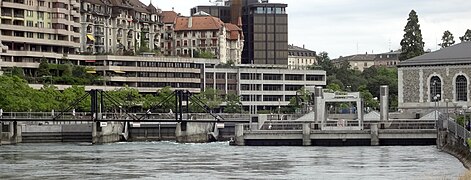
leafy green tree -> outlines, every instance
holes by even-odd
[[[335,74],[335,67],[332,62],[330,58],[329,57],[327,52],[321,52],[316,56],[317,62],[317,66],[312,66],[311,70],[312,69],[318,69],[325,70],[328,76]]]
[[[471,30],[469,29],[467,29],[467,30],[464,35],[465,36],[460,37],[461,42],[467,42],[471,41]]]
[[[216,108],[220,107],[220,106],[223,101],[223,100],[219,95],[218,90],[211,88],[209,88],[197,95],[195,95],[195,98],[199,99],[203,104],[207,105],[210,110],[216,109]],[[190,108],[192,112],[203,112],[205,111],[201,106],[200,107],[196,101],[197,100],[193,98],[193,99],[190,103]]]
[[[65,89],[62,93],[60,110],[65,110],[65,108],[69,108],[69,106],[72,106],[72,108],[76,109],[77,112],[82,112],[89,111],[90,109],[91,101],[91,97],[89,96],[85,96],[87,93],[84,86],[78,86],[74,85],[70,87]],[[83,97],[87,97],[80,101],[74,108],[73,105],[76,101],[78,101]]]
[[[311,98],[311,94],[308,90],[303,87],[304,88],[299,89],[297,92],[298,97],[295,96],[290,99],[290,101],[289,106],[295,108],[293,109],[301,108],[302,106],[302,102],[306,103],[310,103],[309,102]]]
[[[424,44],[421,31],[420,28],[418,16],[414,10],[410,11],[408,21],[404,29],[405,33],[402,40],[401,40],[400,44],[402,48],[402,51],[399,57],[400,61],[405,60],[424,54]]]
[[[34,95],[35,94],[32,98],[32,110],[35,111],[44,112],[48,112],[52,110],[58,111],[62,110],[60,108],[62,102],[60,101],[61,99],[62,94],[58,91],[57,87],[50,85],[45,85],[39,90],[33,90],[35,91]]]
[[[376,100],[374,98],[370,91],[367,89],[365,85],[362,85],[359,89],[359,90],[361,97],[362,98],[365,105],[365,107],[369,107],[375,109],[377,109],[379,106],[379,102]]]
[[[341,91],[341,89],[340,85],[339,85],[335,83],[331,83],[329,84],[328,84],[326,88],[331,90],[335,92],[340,91]]]
[[[35,97],[34,90],[30,87],[29,87],[27,82],[23,79],[17,76],[0,76],[0,108],[6,111],[19,112],[23,112],[31,110],[32,106],[32,97]]]
[[[108,108],[108,110],[112,109],[116,109],[120,107],[117,106],[122,106],[122,108],[129,109],[135,107],[143,106],[143,99],[141,95],[139,93],[137,89],[126,86],[125,87],[111,91],[107,92],[109,96],[110,96],[120,104],[116,104],[108,99],[104,99],[105,103]]]
[[[239,95],[232,93],[230,93],[226,95],[226,99],[227,105],[224,109],[224,112],[227,113],[241,113],[242,102],[241,101],[240,96],[237,96]]]
[[[160,112],[158,113],[169,112],[171,108],[172,109],[175,110],[175,96],[171,87],[167,86],[157,91],[157,95],[156,96],[150,95],[146,95],[144,98],[144,109],[151,109],[152,112]]]
[[[42,58],[39,65],[38,72],[38,77],[49,76],[51,75],[50,71],[50,67],[48,62],[46,58]]]
[[[24,78],[25,76],[23,68],[19,67],[13,67],[11,70],[11,75],[13,76],[17,76],[21,78]]]
[[[442,48],[444,48],[448,47],[454,44],[455,42],[453,34],[449,31],[447,31],[449,30],[445,31],[442,37],[442,42],[443,43],[439,44]]]

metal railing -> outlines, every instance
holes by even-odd
[[[448,125],[447,131],[449,134],[454,136],[458,139],[462,140],[463,144],[466,145],[467,145],[467,140],[471,138],[471,133],[464,127],[460,125],[453,120],[448,119],[445,117],[440,116],[439,120],[437,124],[437,127],[443,127],[443,125],[446,121]]]

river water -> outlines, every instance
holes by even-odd
[[[0,179],[175,179],[179,180],[184,179],[350,179],[455,179],[466,170],[457,159],[443,152],[438,151],[435,146],[409,147],[396,146],[386,147],[241,147],[231,146],[227,143],[193,144],[179,144],[171,142],[148,142],[146,143],[119,143],[103,145],[73,144],[24,144],[13,146],[0,146]]]

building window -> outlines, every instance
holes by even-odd
[[[467,101],[467,78],[465,76],[461,75],[456,78],[456,100],[459,101]]]
[[[442,97],[441,96],[441,79],[437,76],[433,76],[430,81],[430,98],[432,101],[433,102],[440,101]]]

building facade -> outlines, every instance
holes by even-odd
[[[176,23],[174,31],[175,33],[175,54],[178,56],[189,56],[193,57],[196,53],[200,53],[209,52],[214,55],[222,63],[227,63],[228,61],[239,62],[243,46],[243,41],[242,30],[235,25],[223,22],[219,19],[203,12],[200,12],[190,17],[179,17],[176,19]]]
[[[222,94],[226,94],[233,93],[239,95],[245,110],[248,110],[250,106],[254,107],[259,110],[272,110],[281,107],[285,107],[289,105],[291,98],[295,97],[298,90],[309,86],[326,86],[326,72],[318,70],[295,70],[287,68],[287,66],[243,65],[228,68],[219,68],[215,66],[209,66],[207,65],[204,70],[205,74],[204,82],[205,88],[212,88],[216,89]]]
[[[288,66],[293,67],[291,68],[305,67],[315,65],[317,64],[317,61],[316,52],[311,50],[305,49],[304,44],[302,48],[297,46],[292,45],[288,45]]]
[[[393,51],[389,52],[380,54],[377,54],[375,59],[374,61],[374,65],[377,66],[394,67],[396,67],[399,63],[399,56],[401,52],[399,51]]]
[[[344,57],[340,57],[337,59],[332,60],[335,66],[339,67],[345,62],[349,64],[351,69],[362,71],[364,71],[364,69],[366,69],[375,65],[375,61],[376,55],[374,54],[359,54],[357,55],[353,55]]]
[[[398,74],[398,93],[399,108],[405,110],[441,108],[458,109],[465,107],[471,107],[471,85],[470,81],[471,75],[471,42],[465,42],[417,57],[399,63]]]
[[[286,12],[287,4],[275,3],[269,3],[268,0],[261,1],[255,0],[230,0],[225,2],[223,6],[197,6],[191,10],[192,13],[197,12],[196,10],[204,11],[216,17],[219,17],[227,23],[237,24],[242,23],[242,29],[244,33],[244,47],[242,55],[242,64],[271,64],[284,65],[288,64],[288,16]],[[227,18],[227,13],[221,13],[221,11],[226,11],[230,9],[230,18]]]

